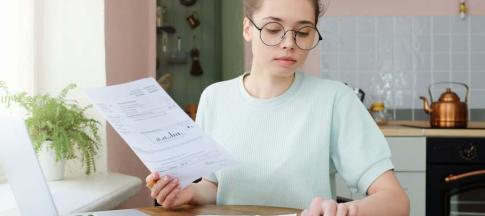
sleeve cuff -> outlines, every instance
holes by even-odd
[[[359,190],[362,194],[366,194],[368,189],[373,182],[381,175],[385,172],[389,170],[394,169],[394,167],[389,157],[379,161],[372,165],[362,176],[358,182],[358,186]]]

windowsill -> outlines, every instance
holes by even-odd
[[[89,176],[69,177],[61,181],[48,181],[51,193],[55,201],[57,209],[61,215],[82,212],[109,210],[115,208],[124,201],[135,195],[141,188],[142,181],[137,177],[116,173],[99,173]],[[2,203],[0,210],[0,215],[12,215],[12,213],[19,215],[14,197],[8,184],[2,183],[0,186],[0,203]]]

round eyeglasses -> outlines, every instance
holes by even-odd
[[[323,39],[319,31],[315,27],[311,26],[304,26],[298,29],[294,30],[285,30],[283,24],[276,22],[269,22],[260,27],[255,24],[252,19],[248,18],[255,28],[260,31],[260,38],[263,43],[268,46],[277,46],[285,39],[286,33],[291,31],[293,34],[293,38],[297,47],[303,50],[310,50],[316,47],[321,40]]]

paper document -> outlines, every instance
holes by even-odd
[[[118,210],[102,211],[86,213],[81,213],[69,215],[70,216],[149,216],[149,215],[144,213],[141,211],[134,209],[121,209],[123,210]]]
[[[169,96],[153,78],[146,78],[132,82],[95,89],[87,90],[88,97],[93,101],[94,105],[103,115],[147,167],[152,171],[159,171],[162,176],[167,174],[178,177],[183,188],[200,177],[236,163],[233,157],[222,147],[207,135],[195,123]]]
[[[275,216],[297,216],[297,214],[278,214],[276,215],[272,215]],[[196,215],[199,216],[225,216],[223,215]],[[243,215],[237,214],[237,216],[261,216],[259,215]]]

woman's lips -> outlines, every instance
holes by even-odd
[[[290,66],[295,64],[296,62],[296,60],[290,57],[278,57],[280,58],[275,58],[274,60],[281,65],[286,66]]]

